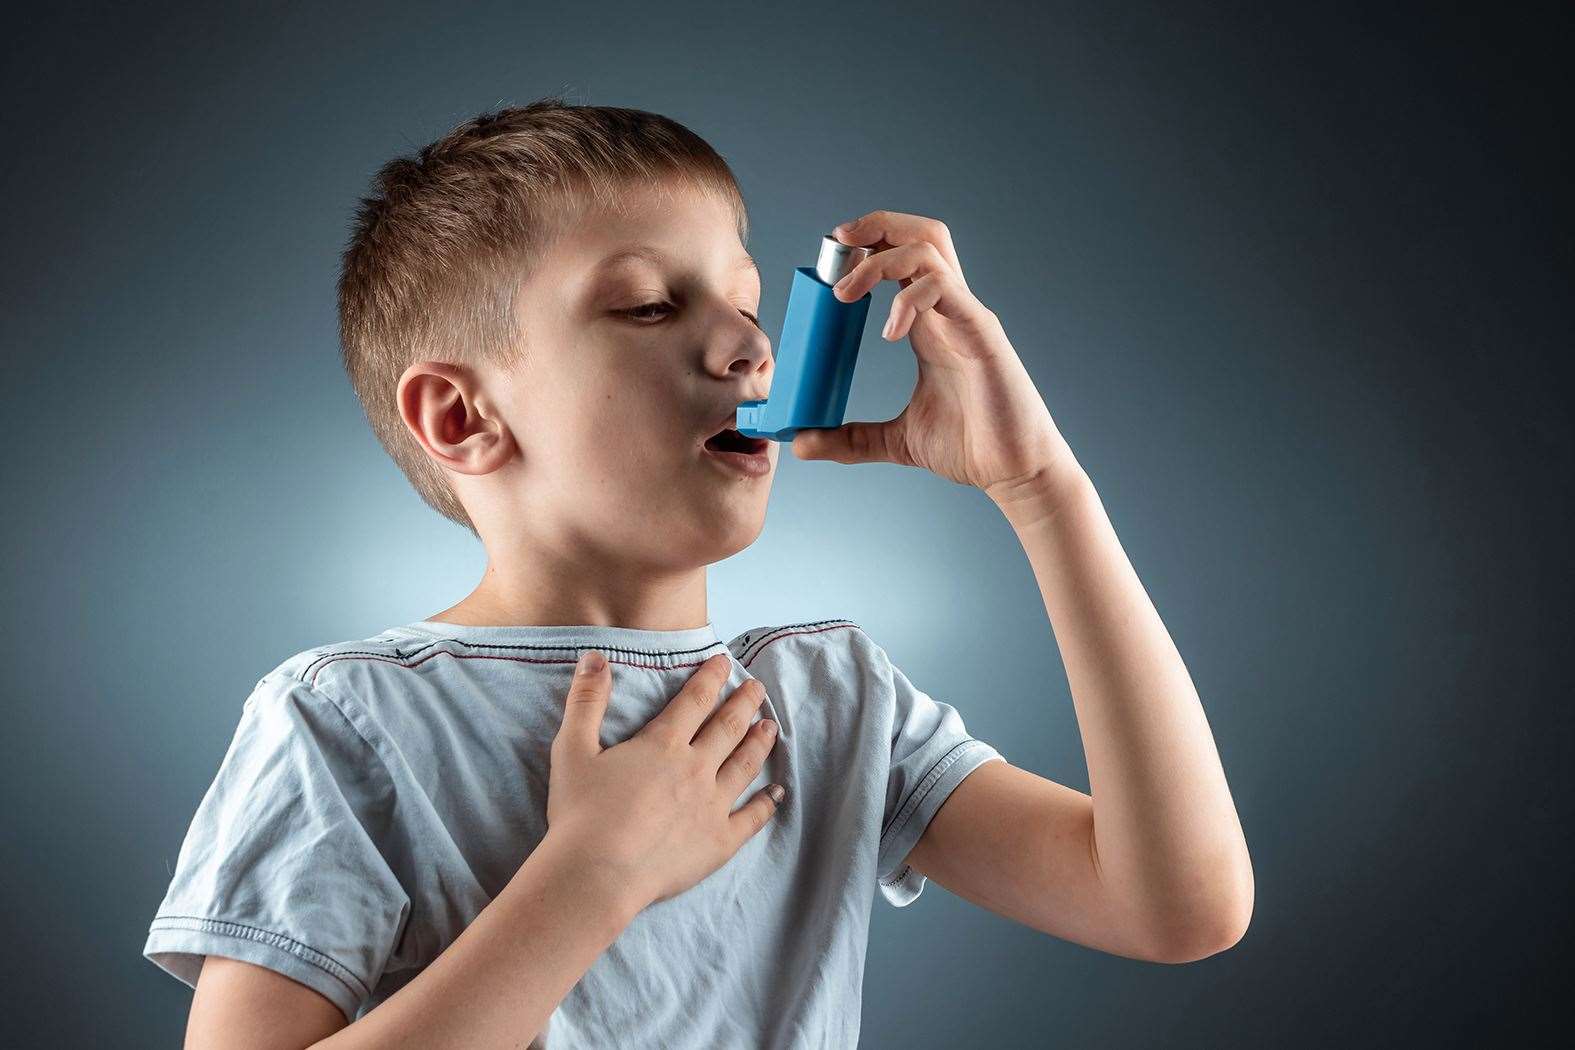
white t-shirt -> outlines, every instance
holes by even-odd
[[[612,687],[600,737],[604,747],[626,740],[662,710],[706,658],[727,651],[733,666],[721,699],[753,676],[768,696],[756,715],[778,721],[777,742],[734,808],[774,781],[788,789],[779,811],[727,863],[689,890],[642,910],[561,1002],[536,1045],[552,1050],[586,1047],[852,1047],[857,1041],[870,908],[876,888],[895,906],[912,902],[927,881],[903,861],[949,793],[980,763],[1005,756],[968,733],[957,710],[917,689],[855,622],[828,620],[751,630],[723,643],[712,626],[665,631],[603,626],[465,626],[429,620],[392,628],[368,639],[317,647],[293,656],[263,677],[242,706],[237,731],[184,839],[170,886],[152,921],[143,955],[194,988],[204,953],[233,957],[278,971],[321,992],[354,1020],[393,994],[445,949],[509,881],[545,833],[549,757],[576,662],[584,649],[600,649],[612,665]]]

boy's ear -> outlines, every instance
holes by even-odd
[[[474,372],[462,366],[440,361],[418,361],[407,367],[396,387],[396,401],[401,417],[414,437],[443,468],[465,474],[482,475],[497,469],[515,453],[511,431],[489,403]]]

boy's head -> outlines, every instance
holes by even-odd
[[[749,479],[705,454],[704,440],[728,425],[739,402],[768,396],[773,363],[770,341],[757,323],[761,280],[745,249],[748,217],[727,163],[694,133],[669,119],[639,110],[571,105],[552,98],[476,117],[411,157],[386,163],[358,211],[339,281],[341,343],[346,370],[376,436],[427,503],[492,546],[535,541],[550,549],[578,549],[604,562],[668,560],[675,571],[720,560],[750,544],[760,531],[779,449],[771,442],[772,475]],[[631,248],[648,254],[606,260]]]

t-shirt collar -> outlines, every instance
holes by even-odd
[[[433,620],[423,620],[404,625],[403,630],[430,637],[456,640],[469,644],[510,646],[523,645],[603,650],[610,657],[616,652],[693,656],[722,645],[713,622],[708,619],[703,626],[665,630],[603,625],[465,625]]]

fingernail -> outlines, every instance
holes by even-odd
[[[766,790],[776,804],[780,805],[786,794],[785,789],[781,784],[770,784]]]
[[[777,730],[777,725],[775,721],[771,719],[761,719],[763,731],[769,735],[773,733]]]
[[[586,674],[598,672],[605,664],[605,657],[597,650],[588,650],[580,657],[580,672]]]

